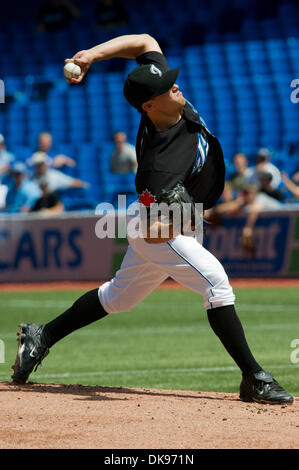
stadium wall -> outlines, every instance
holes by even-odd
[[[99,239],[96,235],[95,227],[100,218],[92,213],[68,213],[70,214],[43,219],[32,215],[9,217],[0,219],[0,282],[74,281],[101,281],[111,278],[119,267],[127,246],[127,238],[107,238]],[[274,277],[299,277],[299,214],[298,210],[261,214],[256,224],[255,233],[256,249],[254,255],[246,254],[241,247],[240,240],[241,231],[245,221],[243,217],[224,218],[218,227],[209,227],[206,234],[204,244],[222,263],[230,277]]]

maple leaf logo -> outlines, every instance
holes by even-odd
[[[149,192],[147,188],[143,193],[139,195],[139,200],[144,206],[149,207],[152,203],[156,202],[156,197]]]

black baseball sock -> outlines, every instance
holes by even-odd
[[[72,306],[62,314],[45,325],[44,329],[45,339],[49,348],[58,341],[72,332],[98,320],[106,316],[107,312],[103,308],[99,300],[98,293],[98,289],[89,291],[76,300]]]
[[[264,369],[257,363],[252,354],[247,343],[242,325],[236,313],[234,305],[230,305],[228,306],[218,307],[207,310],[208,318],[210,324],[214,332],[219,338],[223,345],[239,367],[244,375],[252,372],[254,373]]]

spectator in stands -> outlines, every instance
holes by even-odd
[[[3,175],[8,173],[9,171],[10,165],[14,160],[15,159],[14,155],[6,150],[6,146],[4,137],[1,133],[0,136],[0,175]]]
[[[111,28],[116,28],[124,25],[128,23],[128,19],[126,11],[121,1],[115,0],[102,0],[97,3],[95,15],[95,19],[96,25],[100,27]]]
[[[38,146],[37,151],[43,152],[47,154],[48,158],[47,157],[47,162],[49,166],[53,166],[55,168],[60,168],[65,165],[72,167],[76,166],[75,160],[63,154],[54,155],[51,151],[53,141],[52,136],[49,132],[43,132],[39,134],[38,141]],[[33,165],[32,157],[27,160],[27,165]]]
[[[243,153],[237,153],[234,155],[233,162],[236,171],[230,177],[228,181],[230,182],[233,189],[237,189],[237,190],[242,188],[244,183],[247,176],[249,176],[248,173],[250,172],[248,168],[248,160],[245,154]]]
[[[50,156],[51,149],[52,145],[52,135],[48,132],[43,132],[39,135],[38,142],[38,151],[41,151],[46,153]],[[58,168],[62,167],[62,166],[66,165],[71,167],[76,166],[76,164],[75,160],[63,154],[53,155],[53,167]]]
[[[205,211],[205,218],[209,213],[209,219],[214,221],[219,218],[219,223],[221,216],[226,214],[231,215],[237,215],[240,211],[244,204],[243,197],[238,194],[240,193],[235,194],[231,182],[227,181],[224,188],[220,202],[218,204],[208,211]]]
[[[47,181],[49,188],[51,192],[69,189],[72,188],[88,188],[90,184],[79,179],[74,178],[65,174],[57,169],[49,168],[47,157],[47,154],[44,152],[35,152],[31,157],[34,167],[34,172],[31,178],[32,181],[39,185],[40,179],[44,177]]]
[[[281,204],[285,199],[283,193],[278,189],[273,189],[271,183],[273,177],[271,173],[265,172],[256,172],[257,185],[246,182],[247,177],[250,181],[252,175],[248,176],[248,165],[246,155],[239,153],[234,156],[234,163],[236,171],[225,184],[224,190],[220,201],[215,207],[210,210],[205,212],[205,217],[214,223],[219,224],[222,216],[227,215],[233,216],[240,215],[241,211],[258,214],[263,210],[281,209]]]
[[[258,172],[258,177],[260,188],[260,192],[266,194],[270,197],[281,202],[282,202],[286,199],[285,198],[282,192],[278,189],[273,189],[271,182],[273,178],[272,174],[267,172],[260,172],[259,174]]]
[[[236,195],[232,185],[230,181],[226,181],[222,196],[218,203],[210,209],[204,211],[204,218],[207,222],[212,224],[214,226],[220,226],[223,216],[228,215],[232,217],[235,216],[240,215],[243,204],[244,206],[243,198],[239,196],[239,194]]]
[[[33,205],[40,195],[40,191],[37,185],[32,182],[27,178],[26,173],[26,165],[22,162],[16,162],[11,166],[11,171],[12,181],[8,189],[6,200],[5,210],[12,213],[23,212],[29,212]]]
[[[261,148],[258,152],[255,158],[256,165],[253,167],[248,168],[245,179],[246,183],[252,184],[260,188],[260,182],[258,176],[259,173],[264,172],[270,173],[272,176],[271,185],[273,189],[277,189],[281,182],[281,178],[280,171],[276,166],[270,163],[271,153],[267,148]]]
[[[64,209],[64,206],[60,200],[59,195],[55,192],[51,192],[48,185],[46,178],[41,178],[40,181],[39,186],[42,192],[41,197],[36,201],[31,210],[33,212],[38,212],[46,215],[63,213]]]
[[[254,227],[261,211],[280,209],[282,205],[279,201],[265,192],[261,192],[257,186],[244,183],[243,188],[239,190],[236,198],[234,196],[230,182],[226,182],[221,202],[211,209],[205,212],[204,216],[206,220],[216,226],[221,223],[222,216],[246,215],[246,220],[241,235],[241,242],[243,247],[246,251],[250,251],[253,246]]]
[[[280,209],[282,205],[281,202],[265,193],[260,191],[260,187],[250,184],[245,184],[241,193],[242,198],[243,196],[244,203],[248,210],[254,206],[258,206],[260,211],[264,210],[265,211],[269,210]]]
[[[298,199],[299,201],[299,186],[293,181],[288,177],[287,173],[283,172],[281,173],[282,179],[282,180],[286,188],[294,195],[295,199]]]
[[[243,190],[243,194],[244,204],[243,210],[247,215],[245,224],[242,230],[241,239],[241,243],[245,251],[254,254],[254,228],[261,211],[280,209],[282,204],[277,200],[265,193],[259,192],[259,190],[256,186],[248,184],[244,186]]]
[[[292,176],[292,180],[295,184],[299,184],[299,170],[296,170]]]
[[[114,137],[115,148],[111,156],[111,170],[113,173],[124,174],[135,172],[136,174],[137,167],[137,163],[136,152],[135,147],[127,142],[127,135],[123,132],[117,132]]]
[[[4,209],[5,208],[5,204],[8,188],[9,187],[5,184],[2,184],[1,177],[0,178],[0,210]]]
[[[40,31],[54,31],[63,29],[67,28],[71,20],[75,19],[80,17],[80,13],[77,7],[67,0],[51,0],[42,7],[39,14],[38,19],[38,24],[37,29]]]

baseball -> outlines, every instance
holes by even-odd
[[[80,66],[77,65],[72,62],[68,62],[70,63],[65,64],[64,69],[64,73],[65,77],[69,79],[73,78],[77,78],[79,77],[81,73],[81,69]]]

